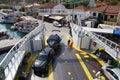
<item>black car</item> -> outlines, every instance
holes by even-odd
[[[34,71],[35,73],[35,71],[38,72],[36,71],[41,72],[47,72],[49,65],[53,60],[55,55],[55,53],[54,49],[50,48],[51,47],[46,47],[45,49],[40,52],[38,56],[34,62],[32,66],[32,68]]]
[[[55,34],[56,35],[50,35],[47,41],[48,45],[53,48],[58,48],[60,46],[61,38],[60,39],[59,35]]]

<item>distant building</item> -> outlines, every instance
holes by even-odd
[[[105,11],[108,6],[106,5],[107,6],[102,6],[91,8],[86,9],[91,12],[90,18],[91,17],[92,18],[96,18],[97,19],[99,15],[103,15]]]
[[[105,11],[104,14],[104,20],[106,21],[117,22],[118,15],[120,10],[120,6],[108,6]]]
[[[25,11],[29,14],[33,14],[37,13],[40,6],[40,4],[34,3],[32,4],[26,5],[25,7]]]
[[[108,24],[112,24],[110,25],[114,24],[115,26],[116,22],[120,21],[119,20],[119,16],[120,6],[113,6],[109,5],[105,5],[103,6],[99,6],[94,8],[90,8],[87,10],[91,12],[91,18],[96,18],[96,19],[101,15],[103,17],[104,23]]]

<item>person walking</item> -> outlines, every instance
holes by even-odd
[[[71,41],[69,45],[69,46],[71,49],[73,45],[73,41]]]
[[[67,44],[69,48],[70,42],[70,38],[67,43]]]

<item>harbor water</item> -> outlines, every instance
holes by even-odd
[[[4,29],[7,30],[7,34],[8,34],[10,38],[19,39],[25,36],[27,34],[23,33],[22,33],[16,30],[11,30],[11,26],[14,24],[4,24],[0,23],[0,29]],[[0,52],[0,61],[1,61],[8,51],[3,51],[5,52]],[[3,15],[0,14],[0,21],[2,19]]]

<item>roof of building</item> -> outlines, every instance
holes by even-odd
[[[92,11],[100,12],[104,12],[108,6],[106,4],[105,6],[101,6],[92,8],[87,9],[87,10]]]
[[[42,9],[49,8],[47,9],[51,9],[57,4],[50,2],[48,3],[46,3],[40,6],[39,8]]]
[[[73,8],[79,11],[86,11],[87,9],[87,7],[83,6],[80,6]]]
[[[101,12],[105,12],[105,14],[110,15],[117,15],[120,11],[120,6],[116,6],[108,5],[103,5],[105,6],[100,6],[93,8],[86,9],[89,11]]]
[[[114,14],[118,14],[120,11],[120,6],[108,6],[105,12],[106,13]]]

